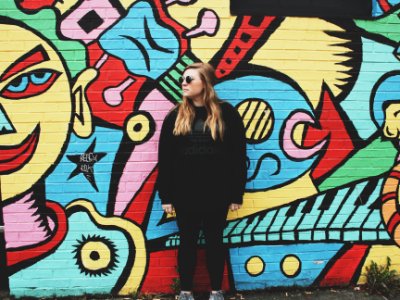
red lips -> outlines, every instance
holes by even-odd
[[[0,146],[0,174],[8,174],[16,171],[22,168],[32,157],[37,145],[39,137],[40,131],[40,125],[37,125],[33,132],[26,137],[19,145],[5,146]]]

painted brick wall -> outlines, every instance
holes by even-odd
[[[211,62],[216,68],[219,81],[215,87],[220,97],[236,107],[246,127],[248,166],[248,179],[243,208],[238,212],[229,214],[224,239],[229,249],[223,288],[243,290],[286,286],[327,286],[365,283],[364,270],[371,260],[384,264],[388,255],[395,269],[400,269],[398,194],[400,167],[398,163],[400,72],[398,45],[400,34],[397,0],[381,0],[374,2],[373,16],[367,20],[282,17],[231,16],[228,0],[137,0],[23,0],[1,0],[0,12],[0,170],[1,224],[5,231],[0,233],[0,288],[16,296],[56,296],[111,293],[125,295],[141,292],[172,292],[177,283],[176,256],[179,238],[174,217],[163,214],[155,183],[157,175],[157,148],[161,124],[168,111],[181,100],[178,79],[184,67],[195,61]],[[209,285],[204,264],[199,264],[196,280],[197,290],[207,290]],[[199,261],[204,263],[204,252],[200,246]]]

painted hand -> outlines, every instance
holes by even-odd
[[[162,210],[163,209],[165,213],[170,214],[174,212],[174,206],[173,208],[172,204],[163,204],[162,206]]]
[[[241,204],[233,203],[231,203],[229,207],[229,208],[231,211],[235,211],[241,208],[242,206]]]

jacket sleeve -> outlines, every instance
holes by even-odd
[[[162,204],[171,204],[172,202],[174,192],[173,189],[173,175],[174,147],[174,138],[173,133],[174,123],[173,112],[170,112],[165,119],[162,126],[160,136],[158,148],[158,169],[157,186],[159,194],[160,199]]]
[[[232,168],[231,181],[232,181],[230,185],[231,189],[231,199],[229,199],[230,203],[243,204],[243,195],[245,191],[245,188],[247,176],[247,164],[245,130],[242,119],[239,114],[237,110],[233,107],[231,107],[229,115],[229,123],[225,126],[229,126],[229,135],[230,159],[230,164]]]

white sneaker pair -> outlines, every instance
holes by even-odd
[[[218,291],[216,292],[211,292],[210,295],[209,300],[224,300],[223,292],[222,291]],[[193,294],[192,293],[184,292],[181,291],[178,297],[178,300],[194,300]]]

